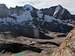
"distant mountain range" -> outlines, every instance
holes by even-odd
[[[44,34],[50,32],[48,31],[60,32],[65,33],[69,32],[72,28],[72,26],[69,26],[68,23],[75,24],[75,16],[70,14],[70,12],[66,9],[61,6],[62,5],[55,6],[48,8],[41,9],[37,9],[32,6],[28,4],[21,7],[17,6],[14,8],[12,8],[8,9],[5,4],[0,4],[0,32],[4,32],[8,31],[12,32],[17,35],[22,35],[32,37],[39,37],[42,32]]]

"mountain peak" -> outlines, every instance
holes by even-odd
[[[62,8],[64,8],[60,5],[60,4],[56,6]]]
[[[8,7],[4,4],[0,4],[0,8],[6,8]]]
[[[25,4],[27,5],[24,5],[23,9],[24,7],[24,10],[31,11],[33,10],[33,6],[29,4]]]

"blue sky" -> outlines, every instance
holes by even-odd
[[[15,7],[16,5],[21,6],[25,5],[26,4],[30,4],[34,6],[35,7],[41,9],[39,8],[44,8],[49,7],[60,4],[64,7],[68,9],[72,14],[75,14],[75,0],[0,0],[1,5],[2,3],[7,5],[9,9],[11,7]]]

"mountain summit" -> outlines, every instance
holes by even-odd
[[[24,5],[23,9],[24,7],[24,10],[31,11],[33,10],[33,6],[28,4]]]

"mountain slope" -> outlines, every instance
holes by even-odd
[[[7,11],[10,11],[8,12],[10,13],[6,12],[7,13],[9,14],[7,14],[5,14],[9,16],[5,17],[2,17],[4,18],[0,17],[0,31],[2,32],[9,31],[14,33],[18,35],[21,35],[33,37],[36,36],[34,37],[39,37],[39,36],[42,32],[44,34],[50,32],[48,31],[60,32],[65,33],[69,32],[72,28],[71,26],[67,25],[67,23],[70,23],[72,19],[71,18],[71,14],[67,11],[69,10],[67,10],[60,5],[44,9],[40,9],[40,10],[35,8],[32,6],[27,4],[27,5],[20,7],[17,6],[16,8],[7,9]],[[2,9],[6,7],[1,7],[0,9]],[[5,10],[6,11],[6,8]]]

